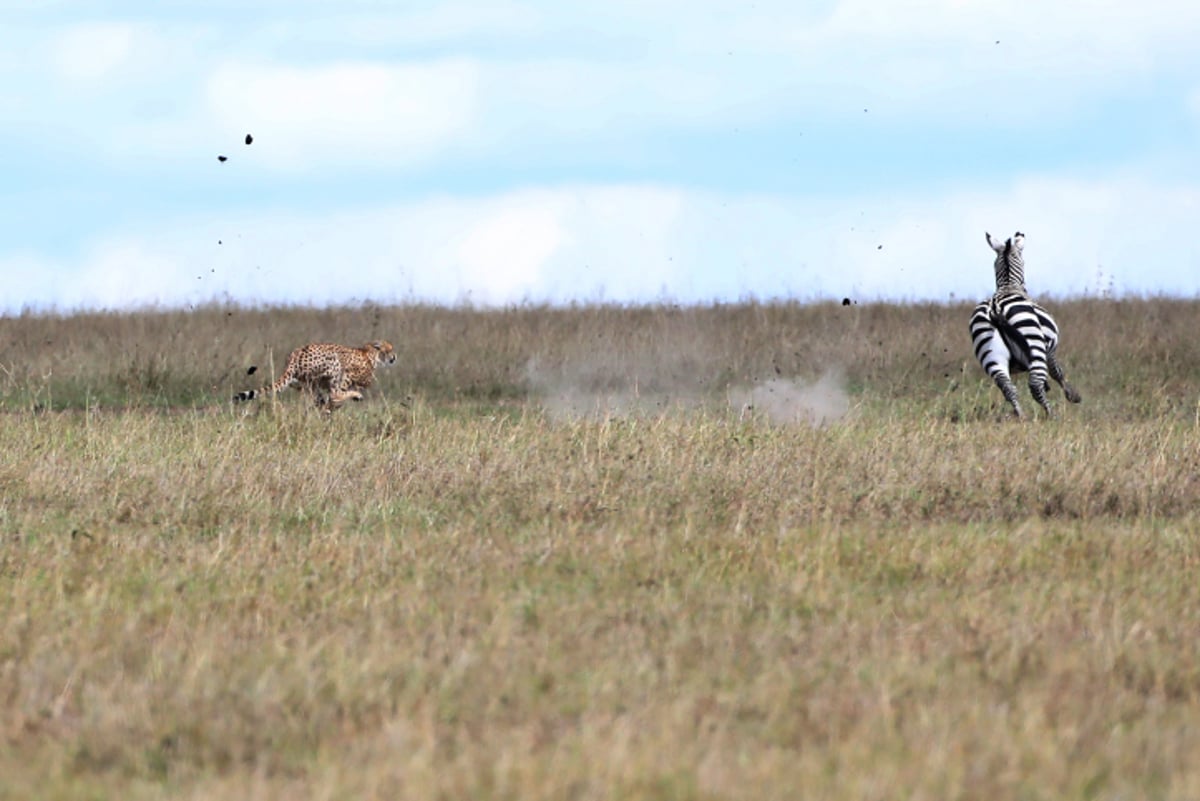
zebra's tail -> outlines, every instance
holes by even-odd
[[[1001,334],[1006,343],[1017,346],[1023,356],[1023,361],[1028,365],[1032,360],[1032,352],[1027,339],[1005,316],[993,307],[989,312],[989,319],[992,324]]]

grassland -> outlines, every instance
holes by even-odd
[[[1195,301],[1148,300],[1053,303],[1064,334],[1063,360],[1085,403],[1068,407],[1055,391],[1059,420],[1016,424],[968,354],[966,305],[737,305],[703,308],[526,308],[489,312],[434,307],[242,310],[0,318],[0,798],[996,799],[1200,798],[1200,345]],[[402,356],[363,403],[325,419],[295,396],[235,410],[226,398],[269,377],[293,346],[315,338],[349,342],[390,338]]]

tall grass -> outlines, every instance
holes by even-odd
[[[1058,303],[1065,365],[1086,399],[1051,422],[1015,423],[968,353],[964,307],[750,305],[704,308],[243,310],[0,320],[5,405],[0,434],[0,798],[1193,798],[1200,794],[1200,540],[1196,353],[1187,326],[1195,304],[1156,300]],[[351,342],[389,338],[403,355],[366,399],[326,419],[297,399],[232,408],[227,395],[259,379],[295,345],[315,339]],[[818,386],[822,375],[844,395],[841,411],[817,426],[771,413],[761,392]],[[130,376],[132,363],[152,366],[161,383]]]
[[[280,370],[290,350],[314,339],[354,344],[381,338],[394,342],[400,354],[399,368],[381,375],[385,395],[416,393],[435,404],[516,400],[562,385],[594,391],[621,389],[721,398],[729,389],[778,377],[812,380],[832,370],[842,376],[850,393],[869,401],[928,403],[931,398],[972,391],[985,381],[972,356],[966,330],[969,304],[871,305],[746,304],[699,307],[523,307],[491,311],[426,306],[264,309],[213,306],[198,310],[0,318],[0,404],[8,409],[222,405],[233,391],[260,384],[269,361]],[[1200,342],[1193,334],[1198,302],[1158,298],[1123,301],[1084,299],[1052,304],[1063,332],[1061,357],[1089,400],[1075,415],[1125,418],[1195,414],[1189,394],[1200,377]],[[950,402],[939,409],[943,415],[967,411]],[[251,364],[261,369],[252,378],[245,374]]]

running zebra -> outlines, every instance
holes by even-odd
[[[1024,284],[1023,243],[1024,235],[1019,232],[1001,244],[985,232],[986,241],[996,253],[995,264],[996,291],[992,297],[976,307],[970,321],[970,330],[976,356],[986,373],[996,382],[1018,418],[1024,417],[1011,376],[1012,372],[1028,371],[1030,389],[1033,397],[1050,418],[1054,414],[1047,399],[1048,375],[1061,385],[1068,401],[1079,404],[1081,396],[1066,380],[1063,371],[1056,358],[1058,331],[1055,321],[1044,309],[1030,298]]]

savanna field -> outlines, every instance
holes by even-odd
[[[1019,382],[1029,421],[1020,424],[970,354],[969,305],[743,304],[695,308],[590,306],[482,311],[415,306],[320,310],[207,307],[190,312],[0,317],[0,799],[1198,799],[1200,786],[1200,301],[1075,299],[1046,302],[1062,328],[1061,358],[1084,403],[1069,406],[1054,386],[1055,421],[1045,421]],[[234,407],[231,394],[271,382],[294,347],[313,340],[355,344],[390,339],[400,356],[365,397],[326,418],[296,393]]]

